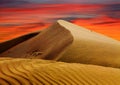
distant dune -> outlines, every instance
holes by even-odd
[[[40,32],[35,32],[27,34],[17,38],[7,41],[0,43],[0,53],[1,53],[9,49],[14,46],[19,44],[35,36],[41,32],[39,31]]]
[[[71,62],[77,63],[92,64],[105,66],[118,67],[119,69],[120,65],[120,42],[118,41],[103,35],[92,31],[79,26],[73,24],[63,20],[59,20],[51,26],[41,32],[42,33],[31,35],[33,36],[29,37],[25,40],[22,36],[19,41],[19,37],[17,40],[18,41],[14,40],[13,39],[14,43],[13,45],[12,40],[7,43],[1,43],[1,46],[2,48],[0,56],[6,57],[7,56],[17,58],[18,56],[22,58],[38,58],[55,60],[72,63]],[[21,42],[22,37],[23,39]]]
[[[79,64],[71,63],[67,63],[52,61],[43,60],[39,59],[10,59],[12,60],[2,58],[2,61],[0,58],[0,85],[119,85],[120,83],[120,69],[111,68],[107,67],[98,66],[90,65]]]

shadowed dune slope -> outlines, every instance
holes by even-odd
[[[70,31],[74,39],[73,43],[71,45],[66,51],[63,55],[59,60],[60,61],[69,62],[73,62],[94,64],[106,66],[119,67],[120,67],[120,42],[118,41],[103,35],[92,31],[79,26],[73,24],[62,20],[58,20],[59,26],[61,26]]]
[[[20,43],[25,41],[35,36],[41,32],[32,32],[34,33],[27,34],[17,38],[7,41],[0,43],[0,53],[4,52],[5,51],[18,44],[20,44]]]
[[[14,46],[6,51],[0,54],[0,56],[7,56],[14,57],[18,57],[19,54],[19,57],[26,57],[30,58],[30,56],[34,56],[36,58],[52,59],[54,59],[58,58],[59,55],[64,52],[65,47],[66,48],[72,43],[73,39],[73,38],[70,32],[62,27],[58,25],[60,24],[56,23],[54,25],[46,29],[39,34],[35,36],[30,39],[23,42],[15,46]]]
[[[12,59],[10,60],[6,59],[6,60],[2,58],[2,61],[0,58],[0,85],[119,85],[120,83],[120,70],[118,69],[106,67],[92,65],[88,65],[71,63],[67,63],[51,61],[44,60],[38,59]]]

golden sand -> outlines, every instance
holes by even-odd
[[[118,69],[106,67],[92,65],[88,65],[72,63],[71,64],[69,63],[60,62],[43,60],[39,59],[15,59],[7,60],[3,59],[1,60],[0,58],[0,85],[72,85],[70,84],[75,85],[119,85],[120,83],[120,70]]]
[[[0,57],[0,70],[0,85],[120,85],[120,69],[118,69],[120,66],[120,42],[116,40],[112,39],[100,34],[91,31],[62,20],[57,21],[57,22],[47,29],[42,31],[41,33],[38,32],[29,34],[0,44]],[[47,59],[52,59],[50,60],[45,60]],[[109,66],[107,67],[102,67],[104,66]],[[118,67],[116,68],[111,68],[113,67]],[[57,61],[52,61],[55,60]],[[99,65],[101,66],[96,66]]]
[[[8,42],[10,43],[1,43],[0,46],[0,50],[2,50],[2,53],[1,51],[0,56],[19,57],[26,58],[30,58],[34,56],[34,58],[40,58],[44,59],[57,60],[71,63],[76,63],[91,64],[98,65],[115,67],[119,68],[120,66],[120,42],[118,41],[103,35],[92,31],[79,26],[73,24],[62,20],[59,20],[51,26],[44,30],[40,33],[34,33],[29,36],[30,34],[24,36],[15,40],[11,41]],[[10,44],[11,47],[11,43],[16,46],[14,46],[9,49],[8,50]],[[16,42],[20,42],[22,43],[15,43],[16,40],[18,41]],[[21,41],[22,38],[25,41]],[[6,50],[4,48],[4,47],[8,49]],[[26,40],[23,38],[27,38]],[[18,44],[16,45],[14,44]],[[4,53],[3,51],[4,49]]]

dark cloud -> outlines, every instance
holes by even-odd
[[[98,3],[96,4],[101,3],[114,3],[112,2],[116,3],[120,2],[119,0],[30,0],[28,1],[39,3],[48,3],[46,4],[56,3],[54,4],[58,3],[56,4],[63,3],[61,4],[66,3],[75,3],[73,4],[77,3],[78,4],[79,3],[86,4],[84,3],[91,4],[95,3],[93,4]]]
[[[19,7],[20,5],[29,3],[29,1],[19,0],[0,0],[0,7]]]
[[[117,3],[119,3],[120,1],[118,0],[0,0],[0,3],[3,4],[8,4],[13,3],[22,4],[27,2],[28,4],[28,2],[35,3],[48,4],[61,4],[62,2],[62,4],[66,3],[70,4],[68,3],[72,3],[77,4],[75,3],[80,4],[99,4],[104,3],[102,4],[107,3],[105,4],[110,3],[114,3],[112,2]]]
[[[110,22],[105,22],[93,23],[93,25],[101,25],[108,24],[119,23],[115,21],[108,21]]]
[[[84,18],[80,17],[82,18],[76,17],[60,17],[62,18],[57,18],[49,19],[50,22],[54,22],[58,20],[62,20],[71,21],[77,19],[86,20],[91,19],[93,18],[83,17]]]
[[[70,21],[77,19],[86,20],[92,19],[98,16],[95,14],[91,14],[87,13],[89,14],[84,13],[74,12],[68,12],[70,13],[67,13],[63,14],[65,13],[61,14],[64,15],[59,17],[58,16],[51,18],[46,19],[50,22],[55,22],[57,20],[61,20],[59,19]]]
[[[76,17],[67,17],[65,18],[58,18],[55,20],[60,20],[60,19],[64,20],[69,21],[76,19]]]
[[[105,5],[100,12],[104,13],[108,16],[112,18],[120,18],[120,4],[107,4],[109,5]]]
[[[54,22],[58,20],[65,20],[70,21],[76,19],[75,17],[60,17],[56,18],[51,18],[47,20],[50,22]]]
[[[116,12],[120,11],[120,4],[108,4],[110,5],[106,5],[104,11],[111,11],[109,12],[113,11],[111,12]]]

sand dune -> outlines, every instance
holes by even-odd
[[[92,31],[84,28],[62,20],[59,20],[47,29],[43,30],[40,34],[38,34],[27,40],[18,44],[19,45],[14,46],[9,49],[7,48],[7,51],[5,48],[6,51],[1,53],[0,56],[6,57],[4,56],[16,57],[20,56],[18,57],[33,58],[39,58],[57,60],[67,62],[82,63],[99,65],[116,67],[120,67],[120,42],[111,38],[107,37],[103,35]],[[7,42],[6,46],[7,45],[6,47],[9,47]],[[4,47],[5,46],[1,47],[4,48]]]
[[[59,25],[56,25],[59,23],[55,23],[54,25],[45,30],[39,34],[35,36],[30,39],[23,42],[15,46],[14,46],[8,50],[0,54],[0,56],[7,56],[14,57],[18,57],[19,54],[19,57],[26,57],[31,58],[29,57],[34,56],[36,58],[52,59],[54,59],[58,58],[58,57],[62,52],[63,54],[64,49],[70,45],[72,43],[73,39],[73,38],[69,31],[63,28],[64,27],[59,27]]]
[[[114,68],[111,67],[120,67],[120,42],[118,41],[105,36],[87,29],[74,25],[68,22],[62,20],[58,20],[57,22],[47,29],[46,29],[39,33],[39,32],[32,33],[12,40],[2,43],[0,43],[0,56],[4,56],[0,58],[0,85],[119,85],[120,83],[120,69]],[[41,59],[52,59],[50,60],[43,60]],[[110,67],[102,67],[104,66],[112,66]],[[38,58],[37,59],[30,59],[31,58]],[[102,66],[96,66],[98,65],[104,65]],[[63,62],[58,62],[60,61],[65,61]],[[66,62],[71,62],[69,63],[64,63]],[[79,64],[81,63],[86,63],[84,64]],[[91,64],[96,64],[94,65],[89,65]],[[53,60],[57,60],[58,61],[53,61]],[[5,57],[8,56],[10,57]]]
[[[92,31],[79,26],[73,24],[62,20],[60,20],[58,21],[60,28],[61,26],[70,31],[74,39],[73,43],[71,45],[68,49],[59,60],[61,61],[68,62],[76,62],[81,63],[94,64],[106,66],[119,67],[120,67],[120,42],[118,41],[103,35]]]
[[[18,44],[20,44],[20,43],[25,41],[35,36],[41,32],[39,31],[40,32],[35,32],[28,34],[22,36],[14,39],[10,40],[0,43],[0,53],[4,52],[5,51]]]
[[[0,85],[119,85],[120,83],[120,69],[111,68],[99,66],[89,65],[79,64],[71,63],[67,63],[51,61],[44,60],[38,59],[16,59],[6,60],[2,58],[2,61],[0,58]]]

